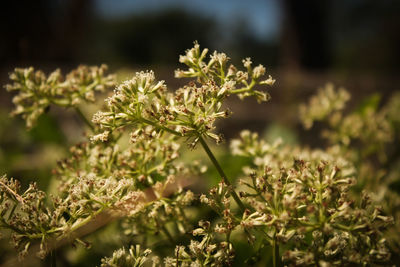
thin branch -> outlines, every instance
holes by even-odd
[[[6,190],[14,196],[21,204],[25,204],[24,200],[20,195],[15,192],[4,183],[1,181],[0,180],[0,185],[1,185],[6,188]]]
[[[157,128],[168,132],[175,135],[182,137],[182,134],[179,132],[162,125],[159,124],[150,120],[148,120],[144,118],[139,118],[139,122],[140,121],[143,123],[151,125]]]
[[[210,149],[204,139],[203,139],[200,135],[199,140],[205,151],[216,168],[218,172],[222,178],[225,183],[229,186],[231,186],[231,184],[227,177],[222,168],[215,157]],[[245,207],[239,197],[233,189],[232,188],[232,193],[231,191],[232,196],[242,211],[246,210],[245,209]]]
[[[90,121],[89,121],[78,107],[75,107],[75,110],[84,123],[90,128],[92,132],[94,132],[94,128]]]

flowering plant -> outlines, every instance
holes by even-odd
[[[79,67],[64,78],[58,70],[48,76],[32,68],[15,70],[9,77],[14,83],[6,86],[7,90],[17,92],[13,100],[16,106],[12,114],[22,116],[28,128],[32,128],[41,114],[51,105],[74,109],[82,119],[90,133],[87,141],[71,147],[69,157],[59,162],[53,174],[58,186],[57,194],[48,196],[33,183],[26,189],[22,189],[18,181],[3,175],[0,179],[0,228],[11,233],[10,239],[18,251],[21,260],[34,252],[41,258],[54,257],[52,252],[69,243],[91,246],[84,238],[97,229],[110,227],[114,234],[119,234],[126,246],[106,255],[101,261],[101,266],[222,266],[235,264],[260,265],[311,265],[328,266],[386,264],[391,262],[391,252],[399,248],[399,235],[389,235],[399,229],[392,216],[397,218],[400,205],[395,191],[382,196],[370,183],[371,177],[380,177],[382,181],[378,189],[387,191],[391,181],[398,179],[399,169],[388,170],[388,174],[379,175],[387,162],[384,150],[398,132],[399,121],[396,115],[400,101],[399,95],[380,110],[368,106],[360,113],[343,115],[342,110],[350,95],[343,89],[336,91],[330,84],[299,111],[306,127],[311,127],[314,121],[327,120],[332,129],[322,134],[332,143],[327,149],[311,149],[286,145],[280,140],[268,143],[249,131],[242,131],[239,139],[231,140],[231,155],[243,159],[242,174],[232,181],[226,174],[208,144],[210,140],[218,144],[224,139],[216,129],[216,121],[232,115],[224,103],[229,96],[236,95],[240,98],[255,97],[258,102],[265,102],[271,97],[262,88],[274,85],[275,80],[271,76],[265,77],[266,69],[261,65],[253,67],[250,58],[243,60],[243,70],[231,65],[225,53],[214,52],[207,58],[208,51],[196,44],[178,59],[188,69],[175,71],[175,77],[192,79],[189,83],[175,91],[169,91],[164,81],[157,81],[152,71],[138,72],[129,80],[117,85],[111,96],[107,98],[105,107],[94,114],[91,123],[78,108],[83,102],[94,101],[96,91],[104,91],[116,84],[114,75],[105,75],[106,67]],[[221,178],[217,186],[203,191],[191,186],[198,179],[207,179],[205,163],[185,160],[181,153],[188,153],[181,144],[186,144],[191,151],[201,146]],[[247,255],[242,259],[236,256],[238,246],[246,246]],[[365,143],[360,149],[352,146],[355,139]],[[376,119],[375,124],[368,121],[372,117]]]

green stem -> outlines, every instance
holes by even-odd
[[[210,80],[209,79],[207,75],[205,74],[200,66],[198,66],[198,70],[201,75],[205,80],[206,81]]]
[[[144,118],[140,118],[139,121],[141,121],[143,123],[151,125],[159,129],[161,129],[170,133],[178,136],[182,136],[183,135],[179,132],[162,125],[159,124],[150,120],[148,120]]]
[[[235,94],[244,93],[250,91],[251,89],[247,87],[245,87],[243,88],[237,89],[229,91],[229,94]]]
[[[334,228],[335,228],[339,229],[343,231],[347,231],[349,232],[353,230],[353,228],[351,227],[340,224],[336,223],[338,224],[332,224]]]
[[[223,170],[215,157],[205,141],[201,136],[199,136],[199,140],[205,151],[216,168],[218,172],[222,178],[226,185],[231,186],[231,184]],[[239,197],[233,189],[232,188],[232,193],[231,191],[232,196],[242,211],[246,210],[245,209],[245,207]]]
[[[243,88],[232,90],[229,91],[230,94],[238,94],[247,92],[252,90],[252,88],[256,85],[256,81],[254,80],[252,80],[250,84],[247,86]]]
[[[276,235],[274,235],[274,237],[272,241],[273,255],[273,267],[277,267],[278,266],[279,256],[279,246],[276,241]]]
[[[83,121],[91,130],[93,132],[94,132],[94,128],[92,124],[90,122],[85,116],[82,112],[78,107],[75,107],[75,110],[79,116]]]
[[[65,232],[65,230],[68,230],[68,233],[71,233],[82,227],[88,223],[98,215],[105,210],[105,207],[103,207],[98,210],[78,223],[73,224],[72,226],[68,228],[67,226],[52,229],[46,232],[46,234],[51,234],[57,232]],[[43,233],[37,233],[33,234],[27,234],[26,236],[30,239],[36,239],[41,238],[43,237]],[[65,235],[61,235],[55,238],[58,240],[60,240],[65,237],[63,236]]]

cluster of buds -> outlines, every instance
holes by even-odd
[[[244,129],[240,134],[240,138],[231,140],[230,149],[233,155],[244,157],[251,159],[252,166],[257,168],[259,171],[263,171],[265,166],[272,168],[291,168],[295,162],[295,159],[311,162],[321,162],[319,161],[334,162],[339,167],[344,175],[354,175],[355,171],[356,171],[354,165],[341,154],[340,147],[336,146],[331,147],[325,150],[313,149],[312,150],[296,146],[296,147],[285,145],[280,138],[277,139],[271,144],[262,139],[259,138],[258,134]],[[254,173],[254,168],[250,168],[248,165],[243,168],[244,173],[249,176]]]
[[[166,267],[181,266],[229,266],[233,262],[234,256],[234,252],[232,244],[225,241],[219,242],[215,242],[213,233],[209,221],[200,221],[198,226],[201,226],[193,231],[193,235],[202,237],[201,241],[193,240],[190,243],[187,248],[183,246],[177,246],[175,250],[174,257],[168,257],[163,260]]]
[[[204,196],[204,194],[200,196],[200,201],[205,204],[211,207],[215,212],[221,216],[222,222],[216,225],[214,230],[216,233],[223,234],[229,236],[239,223],[232,209],[230,197],[233,189],[232,186],[227,186],[224,182],[220,182],[217,187],[211,188],[208,194]]]
[[[101,259],[101,267],[133,267],[131,266],[140,267],[145,266],[145,263],[149,261],[149,255],[153,252],[149,249],[142,251],[139,244],[131,247],[128,249],[122,248],[113,252],[112,256]]]
[[[333,84],[329,83],[324,88],[320,88],[318,94],[312,97],[307,105],[303,104],[300,107],[300,117],[302,121],[305,128],[311,128],[314,122],[315,121],[319,121],[324,119],[333,112],[337,112],[343,110],[347,101],[350,99],[350,95],[344,88],[340,88],[336,91]]]
[[[169,184],[175,183],[175,178],[170,177],[163,183],[158,182],[154,185],[153,190],[156,199],[148,203],[142,211],[134,216],[125,221],[125,234],[137,235],[144,231],[156,235],[160,232],[169,235],[167,227],[165,227],[168,223],[175,224],[181,232],[181,234],[187,233],[188,229],[182,224],[189,223],[183,209],[194,199],[194,195],[189,191],[178,190],[171,196],[165,198],[165,192]],[[222,228],[227,229],[227,223],[217,225],[213,228],[210,222],[201,220],[198,228],[193,229],[191,232],[194,238],[190,242],[188,246],[177,246],[172,257],[163,258],[164,266],[222,266],[229,265],[233,262],[234,256],[234,252],[232,244],[226,241],[218,241],[215,235],[226,234],[228,237],[234,226],[230,227],[229,233],[220,231]],[[221,211],[227,215],[223,218],[227,222],[234,218],[233,214],[229,216],[230,209],[229,192],[229,188],[221,182],[218,187],[211,189],[208,196],[203,195],[200,197],[201,201],[210,205],[219,213]],[[153,262],[153,266],[161,266],[158,257]],[[201,240],[197,239],[201,236]]]
[[[123,149],[118,144],[106,143],[83,143],[71,148],[71,156],[63,161],[59,161],[58,166],[54,171],[55,176],[61,179],[60,188],[63,197],[69,198],[76,195],[76,202],[79,207],[81,202],[87,204],[106,203],[105,208],[116,211],[116,215],[128,217],[124,226],[126,234],[138,233],[144,234],[160,232],[165,224],[169,222],[176,222],[182,233],[188,231],[187,224],[188,222],[183,210],[192,202],[194,195],[190,190],[184,190],[179,180],[182,176],[197,175],[206,170],[196,161],[186,165],[176,161],[179,155],[179,145],[173,141],[173,136],[161,136],[160,132],[155,132],[152,127],[147,126],[131,134],[131,139],[135,139],[129,146]],[[103,197],[113,196],[113,192],[107,190],[112,188],[111,180],[120,183],[130,182],[130,187],[120,186],[120,189],[125,191],[126,195],[122,198],[116,199],[98,199],[103,193],[86,194],[86,190],[81,190],[82,182],[88,178],[92,179],[87,183],[94,184],[105,184],[105,188],[99,191],[106,193]],[[96,202],[91,200],[96,195]],[[84,192],[78,196],[76,192]],[[97,207],[86,207],[93,209]]]
[[[35,71],[33,67],[25,69],[16,68],[14,72],[9,75],[14,84],[9,84],[4,87],[9,91],[16,91],[19,93],[13,97],[13,102],[16,107],[11,115],[20,115],[25,119],[27,128],[32,128],[35,124],[39,116],[45,112],[52,104],[57,106],[66,107],[75,107],[84,102],[95,102],[95,91],[102,91],[115,85],[115,79],[114,75],[105,75],[107,68],[106,64],[99,67],[94,67],[80,66],[76,69],[72,71],[64,77],[59,69],[56,70],[47,76],[41,71]]]
[[[32,240],[40,240],[45,238],[47,232],[51,232],[61,226],[66,222],[62,215],[63,211],[60,209],[54,212],[47,208],[45,204],[45,193],[37,189],[36,183],[32,183],[27,190],[21,193],[20,185],[18,181],[13,179],[9,179],[5,176],[0,178],[0,227],[12,230],[12,241],[15,247],[19,252],[19,256],[23,257],[28,254],[28,250]],[[43,259],[47,252],[47,246],[46,241],[42,241],[38,255]]]
[[[99,180],[93,174],[78,178],[75,184],[71,185],[64,196],[53,197],[50,206],[46,204],[46,194],[42,191],[38,190],[36,184],[32,183],[27,190],[21,193],[19,184],[16,180],[8,179],[4,176],[0,178],[0,219],[1,227],[12,231],[12,240],[15,246],[20,252],[20,256],[24,256],[28,253],[31,243],[38,239],[41,242],[38,254],[39,258],[44,258],[57,240],[65,236],[81,227],[107,208],[116,208],[134,199],[138,200],[135,208],[139,210],[143,201],[143,192],[136,191],[132,180],[128,179],[121,179],[117,180],[112,177],[107,179]]]
[[[322,135],[329,140],[331,144],[342,144],[344,148],[358,142],[362,144],[359,148],[364,157],[377,152],[381,160],[385,160],[385,153],[382,153],[386,144],[392,142],[395,129],[396,121],[398,121],[398,115],[395,110],[399,107],[399,97],[395,95],[387,105],[378,110],[379,100],[379,95],[374,95],[368,99],[357,109],[352,113],[344,115],[342,112],[346,102],[350,99],[350,95],[343,87],[336,90],[332,84],[328,84],[325,88],[320,89],[319,93],[311,98],[308,104],[304,104],[300,106],[300,117],[305,128],[311,128],[314,121],[325,121],[329,124],[330,128],[323,131]]]
[[[241,97],[254,96],[262,102],[269,98],[266,93],[253,89],[257,85],[271,85],[275,82],[270,76],[267,80],[261,81],[261,77],[265,74],[265,68],[261,65],[253,69],[248,60],[244,62],[248,72],[239,71],[232,65],[227,69],[228,56],[215,52],[207,64],[202,61],[207,54],[207,48],[200,52],[200,46],[196,43],[194,47],[186,52],[186,56],[181,56],[180,61],[190,67],[188,71],[176,71],[176,77],[198,77],[198,83],[192,82],[173,93],[169,93],[163,81],[157,82],[153,72],[139,72],[131,79],[118,86],[113,95],[106,100],[108,110],[96,113],[93,118],[94,123],[99,125],[105,132],[93,137],[94,140],[105,140],[108,134],[116,129],[128,126],[134,126],[138,129],[151,124],[157,132],[167,132],[178,137],[186,137],[190,146],[194,147],[202,137],[212,138],[216,143],[222,142],[222,137],[214,132],[215,128],[215,121],[220,118],[227,118],[231,111],[223,109],[223,103],[228,95],[237,94]]]
[[[185,209],[192,204],[195,197],[192,191],[183,189],[183,187],[174,175],[169,175],[166,180],[157,182],[151,187],[142,191],[146,194],[146,203],[139,212],[130,212],[129,205],[126,211],[127,216],[123,226],[125,235],[132,236],[143,235],[143,234],[156,236],[161,232],[167,239],[172,240],[172,235],[168,230],[167,225],[174,225],[178,232],[177,234],[186,234],[190,229],[190,222],[186,215]]]
[[[228,65],[229,58],[226,54],[215,51],[210,57],[208,62],[204,61],[208,52],[208,49],[201,50],[199,44],[195,42],[194,47],[186,51],[186,55],[181,55],[179,61],[188,66],[188,70],[184,71],[179,69],[175,71],[175,77],[180,78],[189,77],[196,77],[198,82],[205,84],[210,81],[214,82],[221,88],[217,95],[221,96],[225,94],[238,94],[240,98],[251,96],[254,96],[260,102],[267,101],[270,97],[268,93],[253,89],[257,85],[265,85],[270,86],[274,84],[275,81],[270,75],[267,79],[263,80],[266,70],[264,66],[260,65],[253,68],[250,58],[243,59],[243,64],[246,70],[244,71],[239,70],[232,64]]]
[[[119,178],[129,177],[139,187],[154,185],[157,177],[166,177],[169,175],[187,171],[187,168],[177,161],[179,154],[179,145],[171,138],[160,138],[159,133],[155,133],[152,137],[152,131],[146,133],[145,128],[135,133],[138,136],[130,138],[137,140],[128,147],[123,150],[118,144],[104,143],[82,143],[74,146],[70,149],[71,155],[64,160],[58,162],[58,167],[54,170],[54,174],[64,182],[60,186],[68,188],[72,182],[74,184],[77,177],[95,174],[98,179],[106,179],[110,176]]]
[[[240,181],[244,188],[240,195],[255,211],[245,210],[241,224],[247,231],[255,231],[262,229],[267,240],[287,245],[288,251],[284,252],[284,260],[295,265],[303,265],[316,264],[315,259],[328,262],[336,261],[340,264],[361,264],[383,262],[389,258],[390,254],[384,243],[382,231],[393,223],[393,219],[383,214],[381,209],[369,201],[356,202],[350,197],[349,188],[356,183],[354,169],[344,159],[338,158],[334,155],[325,155],[321,152],[310,152],[293,149],[289,152],[276,146],[271,146],[261,141],[256,140],[256,135],[244,131],[242,134],[243,140],[235,140],[232,146],[236,154],[249,157],[253,160],[252,165],[244,169],[249,177]],[[310,241],[306,237],[310,234],[320,233],[321,236]],[[357,253],[363,257],[353,257]]]
[[[330,127],[323,130],[322,136],[328,139],[329,143],[335,146],[340,154],[348,160],[355,163],[355,168],[358,172],[357,183],[370,192],[371,197],[375,202],[379,202],[386,213],[394,216],[396,224],[388,229],[389,233],[385,235],[392,247],[400,247],[400,241],[397,234],[390,234],[399,231],[400,205],[400,197],[392,185],[398,181],[400,176],[400,171],[398,167],[399,157],[398,148],[400,124],[399,116],[400,104],[400,94],[396,93],[389,97],[387,102],[382,104],[380,94],[375,94],[362,101],[358,107],[346,113],[342,111],[345,100],[349,98],[349,93],[342,89],[334,90],[332,86],[328,86],[309,101],[308,105],[302,105],[301,111],[303,123],[306,127],[312,125],[312,121],[321,120],[326,122]],[[317,114],[322,110],[324,110],[319,117],[311,114]],[[360,200],[360,196],[357,191],[356,197]],[[335,107],[328,109],[326,107]]]

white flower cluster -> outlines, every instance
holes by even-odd
[[[11,115],[21,115],[26,121],[26,125],[28,129],[34,126],[39,116],[45,112],[52,104],[63,107],[76,107],[83,102],[95,102],[95,92],[102,91],[115,85],[115,75],[105,75],[107,68],[106,64],[99,67],[88,67],[83,65],[67,74],[65,79],[58,68],[47,77],[42,71],[35,71],[33,67],[25,69],[17,68],[9,75],[14,84],[9,84],[4,87],[9,91],[16,91],[19,93],[13,97],[13,102],[16,106]]]
[[[138,267],[145,266],[146,261],[148,261],[148,256],[152,252],[149,248],[141,252],[140,245],[131,246],[128,250],[124,248],[115,251],[111,257],[107,257],[102,259],[101,263],[101,267],[131,267],[133,266]]]
[[[356,204],[349,193],[350,188],[356,183],[354,166],[342,157],[335,155],[335,149],[331,153],[295,148],[286,148],[276,145],[270,145],[257,139],[257,135],[246,131],[241,133],[242,139],[232,141],[232,148],[235,153],[252,159],[252,165],[243,169],[248,177],[240,181],[245,187],[240,195],[249,205],[252,210],[246,210],[240,224],[245,229],[250,232],[256,232],[262,229],[267,240],[285,245],[290,249],[284,253],[283,259],[295,265],[309,265],[316,264],[316,259],[322,262],[332,262],[333,257],[338,264],[363,264],[367,262],[377,262],[389,260],[390,254],[381,231],[393,223],[393,217],[385,216],[379,208],[368,201],[367,194],[361,204]],[[310,234],[320,233],[321,237],[315,238],[310,244],[305,238]],[[254,240],[258,236],[253,234]],[[357,254],[363,256],[353,257]]]
[[[213,53],[207,65],[203,60],[207,54],[207,48],[202,51],[196,42],[194,48],[187,50],[186,55],[180,57],[180,61],[189,67],[188,71],[176,71],[176,77],[198,77],[198,83],[192,82],[173,93],[168,93],[164,81],[156,82],[153,72],[139,72],[131,79],[118,86],[113,95],[107,99],[108,110],[96,113],[92,121],[106,131],[113,131],[118,128],[134,125],[137,129],[149,125],[154,127],[156,131],[168,132],[179,137],[183,136],[188,138],[192,147],[196,145],[201,137],[208,137],[220,144],[222,137],[214,132],[216,119],[225,118],[230,115],[230,111],[222,109],[224,99],[231,94],[237,94],[241,97],[254,96],[260,101],[265,101],[270,98],[266,93],[253,89],[257,84],[264,85],[272,85],[275,81],[270,77],[264,81],[259,80],[265,73],[265,68],[260,65],[253,69],[247,59],[246,64],[247,72],[239,71],[232,65],[227,69],[228,57],[222,53]],[[107,132],[103,134],[95,135],[92,139],[93,141],[104,140]]]
[[[329,83],[323,88],[320,88],[318,94],[312,97],[307,105],[304,104],[300,106],[300,117],[303,123],[306,128],[311,128],[314,121],[324,120],[328,115],[336,111],[340,111],[344,108],[345,104],[350,98],[350,94],[344,89],[340,88],[336,91],[333,84]]]

